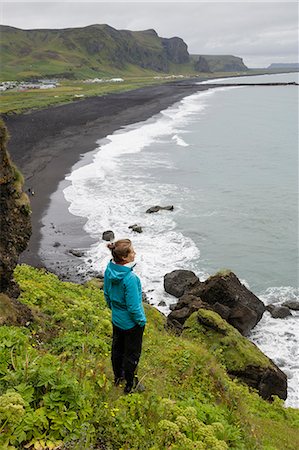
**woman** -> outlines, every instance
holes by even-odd
[[[132,389],[138,387],[138,380],[136,374],[137,366],[140,358],[142,346],[142,340],[146,319],[142,303],[142,293],[140,280],[137,275],[133,272],[135,253],[130,239],[123,239],[106,245],[111,251],[113,259],[108,263],[104,276],[104,293],[107,304],[112,311],[113,337],[111,358],[115,379],[115,385],[118,385],[124,378],[126,382],[124,393],[130,393]],[[139,383],[139,391],[142,387]]]

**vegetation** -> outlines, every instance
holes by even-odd
[[[183,335],[186,337],[190,336],[204,343],[218,358],[229,372],[243,370],[249,365],[257,366],[262,368],[266,368],[270,366],[270,361],[257,347],[246,338],[241,335],[235,328],[230,325],[215,312],[203,309],[201,309],[196,313],[192,314],[187,320],[184,325]]]
[[[169,81],[169,79],[154,79],[152,75],[151,77],[131,77],[119,83],[114,82],[106,83],[85,83],[81,81],[60,80],[60,85],[52,89],[30,89],[23,91],[8,90],[0,94],[1,101],[0,110],[0,114],[15,114],[30,110],[40,109],[61,104],[68,103],[74,101],[78,101],[88,97],[105,95],[109,93],[118,93],[131,90],[136,89],[150,85],[160,84],[164,81]]]
[[[0,449],[95,449],[120,450],[131,449],[172,450],[205,449],[209,450],[240,449],[290,450],[299,448],[298,426],[299,422],[298,411],[285,407],[278,398],[271,405],[237,382],[230,380],[221,364],[205,345],[192,337],[178,337],[170,334],[164,329],[165,319],[156,309],[145,305],[148,319],[144,339],[143,354],[140,362],[139,377],[148,389],[142,394],[123,395],[121,387],[114,387],[110,359],[111,327],[110,315],[97,282],[91,281],[83,285],[62,282],[52,274],[23,265],[16,268],[15,277],[21,288],[21,301],[32,308],[36,320],[25,327],[0,326]]]

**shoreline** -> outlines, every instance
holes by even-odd
[[[45,267],[58,275],[63,279],[74,281],[82,281],[82,275],[78,276],[78,265],[81,259],[72,255],[67,250],[87,247],[94,241],[83,229],[85,220],[68,212],[68,202],[63,198],[62,189],[57,189],[60,183],[66,183],[65,178],[75,164],[79,164],[82,157],[88,153],[95,151],[98,146],[97,142],[125,126],[144,121],[191,94],[213,88],[209,85],[197,85],[195,81],[170,83],[166,85],[152,86],[122,93],[84,99],[76,102],[13,116],[3,117],[11,137],[8,143],[8,149],[13,161],[22,172],[25,180],[24,190],[32,189],[35,195],[30,195],[32,228],[32,235],[27,250],[21,255],[20,262],[29,264],[35,267]],[[42,223],[51,204],[52,195],[58,195],[57,209],[54,213],[54,223]],[[47,247],[49,254],[41,256],[39,252],[44,230],[49,236]],[[63,236],[64,246],[59,241],[59,236]],[[56,237],[56,241],[57,247],[53,247],[53,241]]]
[[[69,205],[62,192],[68,183],[65,178],[74,166],[81,163],[82,157],[97,150],[99,140],[126,126],[147,120],[185,97],[194,93],[231,85],[222,82],[218,84],[215,78],[215,83],[199,84],[199,80],[190,79],[171,83],[141,88],[137,90],[83,99],[75,102],[13,116],[4,117],[11,138],[8,144],[8,149],[13,161],[21,170],[25,179],[24,189],[28,191],[29,187],[35,194],[30,196],[32,211],[32,235],[27,250],[20,256],[20,261],[37,267],[45,267],[58,275],[62,279],[81,282],[94,271],[87,271],[86,275],[78,274],[78,268],[82,260],[69,252],[72,248],[82,252],[95,242],[83,229],[86,220],[71,214],[68,210]],[[43,254],[39,255],[42,238],[43,240]],[[58,239],[63,237],[63,245]],[[52,222],[47,219],[50,215]],[[244,85],[240,83],[232,86]],[[56,197],[53,203],[52,196]],[[47,214],[51,207],[51,213]]]

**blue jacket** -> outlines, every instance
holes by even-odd
[[[142,303],[142,291],[139,277],[134,273],[132,268],[116,264],[110,261],[105,271],[104,278],[104,295],[107,303],[112,312],[112,320],[113,324],[122,329],[127,330],[132,328],[137,325],[144,326],[146,322],[146,318]]]

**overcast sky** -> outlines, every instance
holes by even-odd
[[[23,29],[79,27],[97,23],[101,24],[105,23],[117,29],[143,30],[153,28],[163,37],[179,36],[187,43],[189,52],[197,54],[231,54],[242,57],[246,65],[250,67],[265,67],[274,62],[298,62],[298,2],[273,2],[246,1],[240,2],[166,2],[146,1],[130,2],[126,1],[116,2],[79,2],[71,1],[49,2],[45,1],[31,2],[26,1],[20,2],[1,2],[1,23]]]

